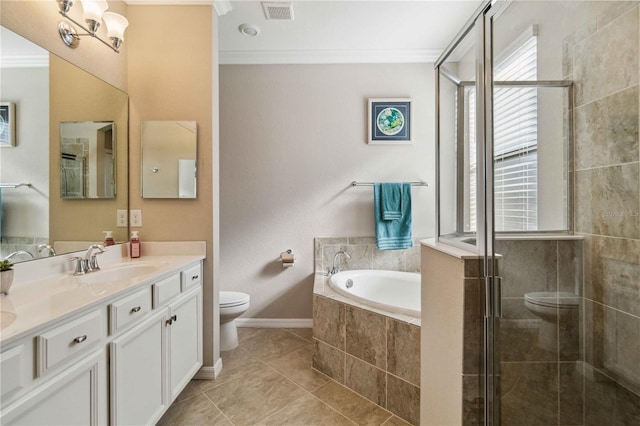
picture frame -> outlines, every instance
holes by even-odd
[[[15,103],[11,102],[0,102],[0,147],[16,147],[15,128]]]
[[[412,144],[412,98],[368,98],[368,144],[379,145],[403,145]]]

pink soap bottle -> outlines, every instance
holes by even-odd
[[[141,254],[141,250],[140,247],[141,245],[140,240],[138,236],[138,231],[132,231],[132,233],[130,241],[130,257],[133,258],[139,258]]]
[[[110,246],[115,244],[115,242],[112,235],[112,231],[103,231],[105,235],[104,244],[104,246]]]

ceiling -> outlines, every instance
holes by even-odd
[[[332,63],[383,63],[406,62],[433,62],[451,41],[479,5],[482,0],[421,0],[407,1],[389,0],[385,1],[351,0],[330,1],[324,0],[305,0],[293,1],[294,21],[267,20],[260,1],[232,0],[215,2],[217,12],[230,8],[229,12],[219,17],[219,48],[221,64]],[[212,4],[206,0],[127,0],[127,4]],[[257,25],[261,31],[257,37],[247,37],[239,32],[238,27],[246,23]]]

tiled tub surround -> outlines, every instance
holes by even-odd
[[[345,237],[341,238],[316,238],[316,269],[313,300],[313,368],[323,373],[387,410],[415,425],[419,424],[420,370],[420,319],[405,315],[388,312],[362,304],[338,294],[330,286],[324,271],[332,265],[334,253],[341,250],[348,252],[353,259],[341,258],[341,270],[366,269],[381,269],[419,272],[419,244],[407,250],[381,252],[376,249],[374,237]]]
[[[420,249],[419,240],[415,238],[413,247],[405,250],[377,250],[375,237],[317,237],[315,241],[315,272],[325,272],[332,266],[334,255],[340,250],[345,251],[351,255],[351,260],[341,255],[339,265],[342,270],[371,269],[377,269],[420,273]]]

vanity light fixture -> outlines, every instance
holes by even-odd
[[[244,35],[248,37],[254,37],[260,34],[261,30],[258,26],[257,26],[253,24],[244,23],[246,24],[241,24],[238,28],[239,31]]]
[[[110,48],[117,53],[119,53],[119,48],[124,40],[124,33],[129,23],[125,17],[119,14],[111,12],[106,12],[108,5],[105,0],[81,0],[83,11],[83,17],[87,26],[83,25],[72,18],[68,14],[74,3],[74,0],[57,0],[59,8],[59,13],[67,19],[84,30],[87,34],[78,34],[75,28],[63,20],[58,25],[58,31],[63,42],[68,46],[74,48],[78,46],[80,41],[80,36],[90,36],[95,38]],[[96,33],[103,20],[107,29],[107,37],[111,40],[111,44],[101,38]]]

